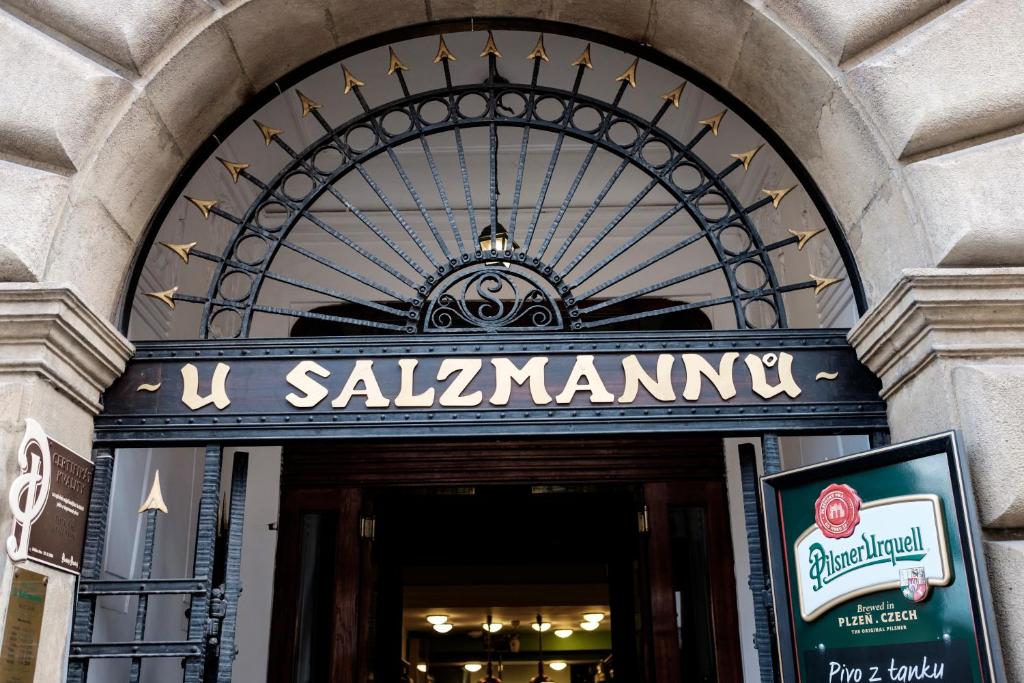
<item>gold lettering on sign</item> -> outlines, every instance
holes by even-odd
[[[230,370],[230,366],[224,363],[217,364],[212,377],[210,393],[205,396],[200,396],[198,392],[199,384],[198,369],[191,362],[181,367],[181,373],[183,380],[183,387],[182,402],[192,410],[197,410],[211,403],[221,410],[227,407],[231,402],[226,391],[226,379]]]
[[[577,355],[575,364],[563,389],[556,397],[556,402],[560,404],[567,404],[571,402],[578,391],[590,391],[590,403],[610,403],[614,401],[614,397],[606,388],[594,364],[594,355]],[[580,382],[586,380],[585,384]]]
[[[394,401],[396,407],[429,407],[433,405],[435,393],[435,389],[431,387],[419,394],[414,394],[414,372],[419,360],[406,358],[398,361],[401,372],[400,390]]]
[[[739,355],[737,352],[726,352],[722,357],[717,371],[702,355],[692,353],[682,354],[682,358],[686,372],[686,380],[683,392],[684,399],[695,402],[700,397],[702,382],[702,377],[707,377],[715,387],[722,399],[727,400],[732,398],[737,394],[733,379],[733,366]]]
[[[331,403],[332,407],[339,408],[345,408],[353,396],[360,395],[366,397],[366,408],[384,408],[390,405],[389,399],[385,398],[380,388],[376,377],[373,371],[373,360],[357,360],[345,384],[340,393]],[[362,389],[357,388],[359,384],[363,385]]]
[[[456,374],[450,385],[441,395],[439,400],[440,406],[451,407],[470,407],[477,406],[483,401],[483,392],[479,390],[467,395],[462,393],[481,370],[482,366],[482,359],[446,359],[442,362],[437,375],[437,381],[443,381],[452,375]]]
[[[489,402],[493,405],[503,406],[509,403],[513,381],[520,386],[528,381],[532,399],[535,405],[546,405],[553,401],[545,386],[545,368],[548,362],[548,357],[533,357],[521,368],[517,367],[509,358],[492,358],[491,362],[495,369],[495,390]]]
[[[653,379],[644,369],[636,355],[629,355],[621,361],[624,375],[624,387],[622,395],[618,399],[619,403],[628,404],[635,400],[641,384],[656,400],[667,402],[673,401],[677,398],[671,382],[671,374],[674,363],[674,357],[670,354],[659,354],[657,362],[657,380]]]
[[[785,352],[778,354],[770,353],[760,356],[753,354],[748,354],[744,360],[752,379],[752,390],[762,398],[769,399],[784,392],[791,398],[795,398],[801,394],[801,390],[793,378],[792,369],[793,356]],[[779,383],[773,386],[767,383],[765,367],[772,367],[777,365],[778,369]]]
[[[316,380],[309,376],[310,372],[325,379],[330,376],[331,372],[314,361],[306,360],[298,363],[286,376],[286,380],[290,385],[303,392],[303,397],[293,393],[287,394],[286,399],[291,405],[300,408],[309,408],[314,407],[328,395],[328,390]]]

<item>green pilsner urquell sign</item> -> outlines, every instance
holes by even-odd
[[[928,681],[983,683],[1004,681],[1001,660],[991,618],[991,607],[970,486],[956,435],[952,432],[762,478],[762,490],[775,609],[780,665],[785,683],[896,683]]]

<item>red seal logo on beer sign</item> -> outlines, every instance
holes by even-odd
[[[837,539],[850,537],[860,521],[859,512],[862,502],[855,490],[846,484],[831,484],[821,492],[815,504],[815,521],[817,526],[827,538]]]

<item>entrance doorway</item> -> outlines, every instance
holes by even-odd
[[[539,674],[556,683],[740,681],[734,578],[721,442],[710,439],[631,439],[502,441],[490,443],[442,442],[362,443],[294,449],[283,457],[281,508],[269,679],[277,681],[372,681],[463,683],[492,675],[506,683],[526,682]]]

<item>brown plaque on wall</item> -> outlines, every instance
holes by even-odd
[[[47,576],[21,568],[15,568],[13,577],[2,642],[0,646],[0,681],[7,683],[32,683],[36,665],[47,585]]]
[[[7,542],[8,555],[15,561],[30,559],[75,574],[79,574],[94,470],[92,463],[46,435],[41,426],[29,418],[26,422],[26,432],[17,456],[20,473],[12,482],[9,498],[12,502],[14,521]]]

